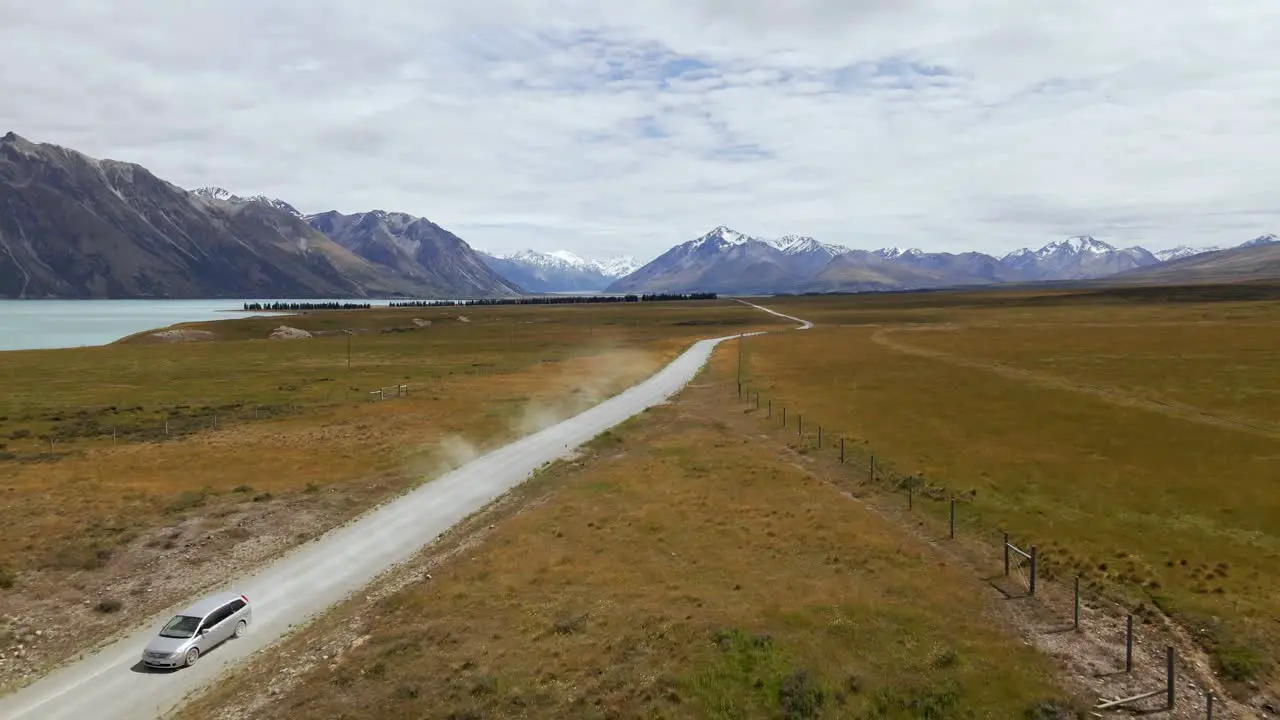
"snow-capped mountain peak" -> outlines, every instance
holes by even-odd
[[[246,197],[238,196],[223,188],[214,186],[204,186],[191,191],[195,195],[205,198],[234,203],[245,203],[250,202],[264,204],[274,208],[288,212],[296,217],[305,219],[302,213],[285,201],[261,195]]]
[[[545,253],[548,255],[564,262],[569,265],[577,267],[585,267],[591,264],[587,260],[571,252],[563,250],[558,250]]]
[[[242,199],[223,188],[214,186],[207,186],[194,189],[192,192],[199,196],[211,199],[229,201],[237,201]]]
[[[1153,253],[1161,262],[1166,262],[1192,256],[1220,250],[1218,246],[1204,247],[1194,247],[1186,245],[1181,245],[1176,247],[1157,251]]]
[[[1273,244],[1280,242],[1280,241],[1275,234],[1265,234],[1239,245],[1239,247],[1250,247]]]
[[[881,248],[872,252],[877,255],[886,259],[902,259],[924,255],[924,251],[918,248],[905,248],[895,247]]]
[[[494,258],[518,263],[529,268],[545,272],[569,272],[596,273],[610,279],[622,277],[635,271],[640,265],[633,256],[625,255],[604,260],[588,259],[566,250],[544,252],[531,249],[525,249],[509,254],[491,254]]]
[[[849,250],[842,246],[820,242],[810,236],[794,235],[787,235],[768,242],[774,247],[786,255],[795,255],[815,253],[821,253],[833,257]]]
[[[621,278],[634,272],[642,266],[633,256],[627,255],[612,258],[608,260],[595,260],[591,261],[592,265],[598,269],[605,276],[611,278]]]
[[[1037,254],[1042,257],[1057,254],[1086,254],[1099,255],[1114,252],[1118,249],[1105,242],[1096,239],[1088,235],[1082,235],[1056,241],[1049,243],[1040,249]]]
[[[733,246],[745,244],[753,239],[726,226],[721,225],[716,227],[706,234],[690,243],[691,249],[698,249],[709,243],[725,246]]]

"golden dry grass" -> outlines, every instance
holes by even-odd
[[[179,717],[332,718],[630,717],[697,718],[1012,718],[1061,703],[1051,662],[1003,632],[979,580],[934,556],[929,548],[795,463],[777,441],[745,435],[716,419],[726,411],[721,385],[731,376],[732,353],[720,351],[709,371],[714,386],[685,390],[673,405],[659,407],[596,440],[581,461],[554,465],[393,577],[389,587],[369,590],[241,668],[181,711]]]
[[[742,327],[773,324],[771,317],[732,302],[636,307],[557,306],[377,311],[199,324],[229,337],[260,336],[282,322],[300,327],[335,324],[365,328],[402,326],[412,318],[433,319],[433,326],[409,332],[355,336],[351,370],[347,370],[345,338],[112,345],[100,348],[0,353],[0,437],[5,437],[3,494],[7,521],[0,533],[0,563],[16,570],[33,566],[36,552],[72,535],[85,539],[84,526],[125,516],[130,523],[195,491],[224,492],[243,485],[278,494],[391,472],[416,476],[466,456],[472,450],[528,431],[586,407],[650,374],[699,336]],[[370,389],[408,383],[409,397],[370,403]],[[440,443],[455,436],[464,442]]]
[[[620,306],[583,305],[381,310],[200,323],[224,341],[173,343],[128,342],[104,347],[0,353],[0,604],[26,626],[56,631],[57,644],[41,643],[38,665],[180,598],[177,587],[125,599],[123,611],[101,617],[66,596],[93,597],[152,565],[159,529],[237,512],[267,513],[305,501],[297,521],[337,522],[492,447],[571,415],[639,381],[701,337],[773,326],[786,322],[734,302],[723,300]],[[372,330],[353,337],[351,369],[346,368],[346,338],[330,337],[283,341],[259,339],[281,324],[304,328],[345,327]],[[369,389],[408,383],[410,396],[371,402]],[[0,686],[9,673],[39,670],[11,663],[0,669]],[[0,653],[19,641],[0,630]],[[234,547],[248,538],[218,535],[220,541]],[[325,527],[298,527],[297,532],[315,534]],[[415,318],[433,321],[425,328],[411,322]]]
[[[847,434],[861,474],[870,453],[895,477],[915,476],[947,493],[975,493],[962,504],[962,531],[992,536],[992,569],[1000,568],[996,529],[1008,530],[1021,544],[1037,543],[1044,569],[1052,578],[1079,573],[1090,590],[1125,600],[1140,611],[1155,606],[1174,617],[1212,654],[1218,670],[1242,696],[1278,689],[1276,671],[1280,658],[1280,575],[1280,497],[1274,490],[1280,450],[1275,398],[1280,397],[1276,332],[1280,327],[1280,305],[1273,301],[1209,302],[1117,302],[1114,298],[943,293],[913,296],[779,299],[770,306],[819,321],[819,328],[802,333],[746,341],[747,389],[803,415],[812,428],[821,423],[830,437]],[[946,504],[924,501],[924,509],[941,515]]]

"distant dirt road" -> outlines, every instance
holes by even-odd
[[[529,478],[539,466],[571,455],[575,447],[674,395],[698,373],[718,343],[740,335],[701,340],[646,381],[580,414],[492,452],[371,511],[284,556],[253,575],[224,586],[247,595],[254,607],[254,621],[244,638],[230,640],[187,669],[151,673],[137,665],[142,651],[165,617],[154,617],[130,634],[0,700],[0,718],[7,720],[140,720],[162,716],[178,706],[185,696],[215,678],[228,665],[270,645],[296,625],[303,625],[398,562],[404,561],[447,529]],[[808,329],[812,323],[749,303],[745,304],[801,324],[799,329]]]

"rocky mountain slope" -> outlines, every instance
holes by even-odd
[[[484,262],[480,254],[459,237],[426,219],[402,213],[376,210],[348,215],[333,211],[306,216],[305,220],[310,226],[363,259],[394,270],[398,274],[433,290],[438,295],[450,295],[457,299],[469,297],[510,297],[523,294],[523,287],[497,273]]]
[[[333,241],[306,222],[295,208],[281,201],[260,197],[242,198],[215,187],[189,191],[158,178],[141,165],[92,157],[56,145],[31,142],[11,132],[0,138],[0,297],[25,298],[367,297],[511,294],[511,285],[486,273],[482,263],[475,273],[416,275],[367,259]],[[466,266],[447,257],[442,264]],[[469,248],[454,252],[465,260]]]
[[[617,279],[629,274],[638,268],[639,264],[630,256],[617,257],[607,261],[590,260],[565,251],[541,252],[529,249],[506,255],[480,253],[481,260],[500,275],[530,292],[546,293],[557,292],[601,292]]]
[[[1110,279],[1120,283],[1150,283],[1154,284],[1238,282],[1256,280],[1280,280],[1280,240],[1274,235],[1265,235],[1232,248],[1180,257],[1161,264],[1118,274]]]
[[[699,238],[677,245],[640,269],[610,285],[608,292],[675,292],[708,291],[727,293],[807,292],[901,290],[1006,283],[1097,279],[1161,266],[1176,259],[1205,257],[1214,249],[1182,247],[1156,254],[1140,247],[1119,248],[1086,235],[1052,242],[1038,249],[1022,249],[997,257],[979,252],[933,253],[916,249],[884,248],[876,250],[855,250],[793,235],[773,240],[751,237],[721,225]]]

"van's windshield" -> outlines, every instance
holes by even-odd
[[[190,616],[178,615],[169,621],[159,633],[160,636],[170,638],[189,638],[193,636],[202,618]]]

